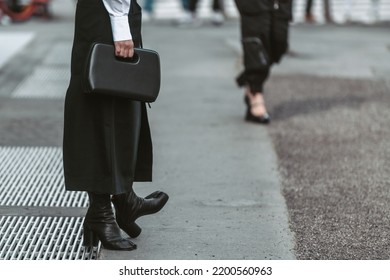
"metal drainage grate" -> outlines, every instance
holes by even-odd
[[[12,97],[17,98],[58,98],[63,99],[65,95],[69,82],[70,76],[70,72],[69,67],[40,66],[39,66],[35,70],[32,74],[25,79],[15,90],[11,95]]]
[[[82,226],[83,218],[79,217],[49,217],[17,216],[2,216],[0,219],[0,260],[87,260],[96,259],[100,249],[99,247],[91,249],[82,246]]]
[[[60,148],[56,147],[0,147],[0,205],[9,206],[35,206],[58,207],[87,207],[88,203],[86,192],[80,192],[66,191],[64,185],[62,163],[62,152]]]

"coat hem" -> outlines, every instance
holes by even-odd
[[[106,194],[110,194],[114,195],[129,192],[131,191],[134,180],[131,178],[127,180],[121,184],[121,188],[115,188],[117,187],[112,185],[112,177],[107,178],[95,178],[94,180],[86,179],[81,179],[83,178],[68,180],[70,179],[65,179],[65,189],[68,191],[85,191]],[[108,186],[112,186],[111,188],[108,188]]]

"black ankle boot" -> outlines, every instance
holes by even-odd
[[[141,229],[135,222],[136,219],[142,216],[156,213],[162,209],[170,197],[164,192],[157,191],[143,198],[138,197],[132,189],[130,192],[123,194],[113,196],[112,201],[115,207],[116,213],[116,219],[118,224],[120,228],[126,232],[130,237],[135,238],[141,233]]]
[[[84,236],[83,245],[91,247],[93,246],[97,246],[100,239],[104,248],[112,250],[132,250],[136,249],[136,245],[128,239],[122,237],[111,206],[110,195],[108,194],[99,194],[88,192],[90,204],[83,224],[84,232]]]

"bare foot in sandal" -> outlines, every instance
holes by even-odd
[[[269,114],[268,114],[265,106],[263,94],[259,92],[254,94],[255,95],[252,94],[247,90],[245,94],[245,100],[247,107],[247,113],[245,119],[245,120],[257,123],[263,124],[267,124],[270,122],[270,118]]]

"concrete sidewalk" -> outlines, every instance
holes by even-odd
[[[359,203],[350,208],[348,199],[356,194],[358,202],[366,189],[365,169],[353,169],[347,174],[331,168],[354,156],[354,151],[363,148],[359,142],[343,138],[351,129],[361,137],[366,135],[367,154],[374,155],[377,139],[386,152],[390,147],[380,138],[384,130],[370,124],[370,118],[362,120],[359,105],[369,101],[368,114],[383,125],[388,119],[386,107],[390,68],[388,30],[380,27],[352,26],[348,27],[295,25],[291,30],[291,53],[275,68],[267,87],[267,103],[274,120],[270,127],[249,124],[243,121],[245,110],[242,91],[235,86],[234,79],[241,68],[238,21],[233,20],[218,28],[205,24],[198,28],[178,28],[165,20],[143,25],[144,47],[157,50],[161,56],[163,78],[160,96],[149,111],[155,154],[154,179],[152,183],[136,183],[135,189],[139,195],[146,195],[158,189],[168,192],[171,199],[160,213],[138,220],[144,231],[135,241],[139,249],[129,252],[100,250],[99,259],[266,259],[323,258],[382,258],[387,247],[382,247],[371,253],[371,244],[382,244],[386,229],[376,224],[374,236],[369,214]],[[0,203],[1,219],[20,219],[51,218],[77,219],[77,223],[64,224],[65,233],[52,235],[54,245],[56,236],[65,236],[81,247],[81,227],[87,201],[85,196],[64,191],[61,169],[63,100],[68,81],[74,7],[72,2],[60,2],[63,13],[49,23],[38,20],[0,28],[0,36],[17,39],[19,49],[5,55],[0,81],[0,158],[7,157],[0,162],[1,197],[14,196],[9,189],[13,187],[21,202],[14,204]],[[369,179],[384,178],[386,174],[375,175],[375,170],[389,170],[383,167],[377,168],[370,157],[364,160],[364,153],[359,159],[364,167],[373,166]],[[373,207],[386,195],[371,184],[371,196],[363,202]],[[370,233],[365,247],[360,248],[360,237],[353,234],[359,230]],[[361,221],[356,226],[346,214],[351,208]],[[351,173],[355,182],[345,202],[343,190],[348,190]],[[14,239],[20,228],[5,225],[0,234],[15,230]],[[323,145],[323,139],[330,141],[327,135],[333,135],[336,145]],[[24,181],[18,177],[23,170],[38,170],[24,176]],[[28,238],[20,237],[22,244],[25,248],[31,243]],[[36,232],[34,238],[46,240],[46,236]],[[390,210],[373,218],[389,217]],[[348,255],[349,243],[357,251]],[[31,162],[30,154],[41,153]],[[39,169],[33,169],[43,162],[48,165]],[[6,237],[1,239],[9,245],[12,240]],[[328,159],[323,167],[318,159]],[[347,226],[344,232],[332,230]],[[58,170],[48,174],[54,165]],[[32,195],[38,190],[45,195]],[[48,199],[47,204],[41,204],[41,199]],[[345,151],[350,151],[352,155],[343,156]],[[58,190],[56,196],[47,194]],[[62,199],[64,204],[55,204]]]
[[[293,238],[288,228],[288,220],[284,200],[281,194],[281,188],[273,146],[268,136],[267,128],[243,122],[244,111],[242,91],[235,86],[234,78],[237,73],[237,53],[226,44],[226,39],[236,35],[238,30],[238,22],[232,22],[220,28],[176,29],[168,25],[162,26],[144,25],[144,37],[145,47],[155,49],[161,54],[163,79],[161,93],[156,103],[152,105],[150,113],[155,155],[155,175],[153,183],[146,187],[142,184],[137,184],[135,189],[144,195],[156,189],[161,189],[170,194],[171,199],[161,213],[150,217],[141,218],[140,222],[145,232],[135,241],[140,248],[133,253],[102,250],[101,258],[106,259],[293,259]]]
[[[100,259],[293,259],[293,236],[289,230],[286,206],[282,196],[275,154],[265,127],[248,124],[243,121],[244,111],[242,91],[233,83],[238,70],[238,53],[226,43],[229,38],[238,38],[238,21],[232,21],[220,28],[203,27],[199,29],[179,29],[166,21],[158,25],[146,24],[142,30],[145,47],[157,50],[161,54],[163,79],[160,97],[149,112],[154,144],[154,182],[135,184],[138,195],[145,195],[157,189],[166,191],[171,196],[167,206],[157,215],[141,218],[139,222],[144,232],[135,241],[138,245],[138,250],[131,252],[120,252],[101,250]],[[69,68],[69,64],[61,56],[68,57],[72,38],[73,22],[70,15],[74,6],[62,6],[64,14],[48,24],[37,20],[22,25],[8,26],[8,31],[16,33],[27,30],[35,35],[35,39],[19,53],[28,49],[33,60],[25,66],[31,70],[21,86],[10,92],[2,92],[3,96],[10,95],[9,106],[22,108],[31,106],[44,107],[46,97],[33,95],[40,92],[39,86],[33,89],[26,85],[34,85],[38,82],[37,69],[50,69],[53,81],[57,81],[55,91],[65,92],[66,86],[62,78],[53,76]],[[41,145],[60,146],[62,135],[39,140],[29,136],[28,146]],[[62,112],[58,111],[51,118],[50,126],[57,124],[55,131],[60,132]],[[34,99],[15,99],[15,92],[25,91],[29,88]],[[2,112],[15,127],[14,119],[20,119],[12,112]],[[57,210],[65,216],[76,214],[64,208]],[[23,140],[11,141],[6,140],[2,143],[25,145]],[[50,210],[45,208],[39,212],[50,217]],[[8,61],[9,71],[17,59]],[[38,112],[30,111],[34,120]],[[13,207],[8,216],[18,211]],[[41,136],[47,134],[42,126]],[[48,85],[47,81],[39,81],[43,85]],[[60,94],[59,105],[63,102]],[[32,209],[31,214],[39,211]],[[53,115],[52,110],[46,112]]]

